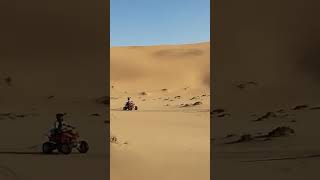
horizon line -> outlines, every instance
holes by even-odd
[[[184,45],[200,44],[206,43],[210,43],[210,38],[209,40],[203,41],[194,42],[186,43],[174,43],[158,44],[154,44],[138,45],[120,45],[112,46],[110,43],[110,48],[123,47],[146,47],[161,46],[169,46]]]

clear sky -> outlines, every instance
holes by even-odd
[[[210,0],[110,0],[110,16],[111,46],[153,45],[166,44],[183,44],[209,41],[210,37]]]

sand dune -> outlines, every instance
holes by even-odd
[[[319,23],[312,20],[319,15],[318,2],[304,1],[303,8],[297,0],[291,1],[287,0],[280,3],[271,1],[259,2],[251,0],[244,1],[222,2],[215,7],[219,10],[216,15],[219,19],[215,25],[215,31],[214,36],[216,44],[214,57],[214,64],[212,68],[214,93],[212,97],[215,109],[224,109],[231,115],[223,117],[212,116],[211,128],[213,144],[212,160],[213,178],[221,180],[238,179],[259,179],[263,180],[278,179],[287,179],[296,180],[317,177],[317,165],[320,159],[313,155],[319,154],[319,130],[319,111],[308,109],[312,107],[317,107],[320,99],[318,93],[320,89],[316,68],[319,63],[318,58],[319,34],[315,33],[320,28]],[[278,127],[288,126],[295,131],[295,135],[275,138],[265,141],[249,141],[233,144],[224,144],[226,135],[235,134],[239,136],[232,136],[237,139],[242,135],[249,134],[253,136],[265,134]],[[249,81],[256,82],[258,86],[246,85]],[[255,160],[271,159],[269,161],[255,161]],[[243,163],[243,161],[253,161],[250,163]],[[313,157],[311,158],[297,158],[299,157]]]
[[[102,82],[107,82],[106,78],[103,74],[105,70],[92,62],[88,63],[83,59],[63,59],[66,61],[41,61],[38,59],[32,59],[15,61],[7,58],[3,58],[0,63],[0,103],[1,107],[0,114],[0,124],[2,128],[0,132],[0,157],[1,161],[0,166],[0,180],[12,179],[35,180],[45,179],[49,180],[58,179],[65,179],[65,177],[72,177],[75,179],[100,179],[107,178],[106,170],[106,166],[108,159],[107,137],[108,131],[104,122],[108,116],[106,110],[107,106],[96,102],[95,100],[107,95],[107,86]],[[53,126],[55,114],[59,112],[67,112],[66,120],[76,127],[82,138],[88,141],[90,148],[88,154],[80,154],[76,152],[67,156],[57,154],[47,155],[42,154],[42,143],[48,140],[46,135]],[[107,63],[96,61],[100,66]],[[100,114],[100,116],[90,116],[96,113]]]
[[[208,87],[208,82],[207,82],[210,72],[208,68],[210,64],[209,59],[210,54],[209,47],[210,49],[209,43],[200,43],[202,44],[191,45],[169,46],[134,47],[115,47],[111,49],[111,83],[116,87],[120,85],[125,89],[127,89],[131,87],[138,90],[135,86],[141,86],[141,90],[152,87],[155,88],[172,88],[190,86],[195,86],[199,87],[207,85]]]
[[[187,179],[209,179],[209,168],[210,136],[209,126],[210,90],[208,81],[209,73],[209,42],[200,44],[138,47],[117,47],[111,48],[111,83],[113,87],[111,91],[111,134],[117,138],[118,143],[111,143],[111,179],[116,180],[130,179],[135,180],[144,180],[155,179],[164,180]],[[125,112],[121,110],[127,97],[131,97],[139,108],[137,111]]]

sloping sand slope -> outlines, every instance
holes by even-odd
[[[187,86],[199,87],[209,85],[210,73],[209,65],[210,48],[209,43],[200,43],[202,44],[190,45],[168,46],[134,47],[115,47],[111,49],[111,82],[115,87],[124,88],[124,91],[130,88],[138,90],[143,90],[152,87],[155,89],[168,88],[183,88]]]
[[[212,109],[222,109],[226,112],[212,112],[212,121],[211,126],[213,150],[212,157],[213,178],[218,180],[241,179],[253,180],[288,179],[295,180],[306,179],[313,179],[318,176],[318,165],[320,161],[319,124],[320,106],[319,85],[319,32],[320,24],[312,19],[319,16],[319,3],[314,1],[305,1],[301,7],[301,1],[260,1],[246,0],[229,2],[221,1],[216,7],[217,11],[214,37],[216,44],[212,71],[214,86],[212,97],[213,103]],[[288,126],[294,130],[294,134],[282,137],[269,137],[263,136],[280,126]],[[252,140],[247,136],[239,137],[244,134],[250,134],[254,137],[261,136]],[[240,139],[245,142],[226,144]],[[228,116],[218,116],[224,113],[230,114]]]
[[[210,101],[209,74],[210,54],[209,43],[187,45],[165,46],[135,47],[111,47],[111,134],[114,138],[111,143],[111,180],[118,180],[128,179],[137,180],[147,180],[151,179],[168,180],[184,179],[191,180],[197,179],[202,180],[209,179],[209,160],[210,144],[209,138],[210,134],[209,105]],[[138,111],[121,111],[127,97],[131,97],[138,107]]]

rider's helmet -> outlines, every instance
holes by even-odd
[[[65,115],[61,113],[57,113],[56,115],[56,119],[59,121],[63,121],[63,116]]]
[[[127,101],[130,101],[130,97],[126,98],[129,100]]]

